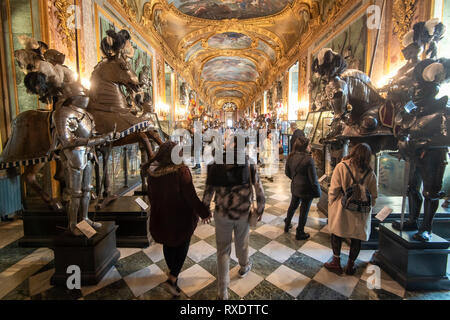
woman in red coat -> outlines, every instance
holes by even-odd
[[[172,149],[177,145],[172,142],[165,142],[160,148],[154,159],[158,163],[149,169],[149,181],[148,194],[151,206],[150,221],[150,232],[154,240],[158,243],[163,244],[163,251],[166,262],[170,271],[169,278],[165,284],[166,289],[175,296],[180,296],[180,290],[177,284],[178,276],[181,270],[188,252],[190,241],[193,233],[198,223],[200,216],[204,222],[209,222],[210,213],[206,206],[199,199],[192,181],[192,177],[188,167],[183,164],[176,165],[172,162],[171,157]]]

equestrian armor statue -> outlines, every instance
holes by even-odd
[[[420,241],[430,241],[432,221],[443,193],[441,191],[443,177],[445,169],[447,148],[450,144],[448,133],[450,127],[448,101],[447,97],[437,99],[440,84],[449,79],[450,67],[447,59],[436,59],[437,44],[443,37],[445,26],[437,20],[417,23],[411,32],[405,36],[403,53],[407,61],[389,85],[379,90],[372,85],[368,76],[357,70],[347,70],[345,60],[338,54],[329,49],[323,49],[314,62],[313,71],[321,75],[327,83],[323,95],[325,99],[319,103],[325,105],[335,113],[329,134],[323,142],[333,145],[342,144],[348,139],[351,143],[368,142],[375,153],[384,150],[399,150],[402,157],[410,164],[408,196],[410,216],[403,226],[404,230],[420,230],[413,238]],[[423,200],[419,190],[424,183],[425,211],[423,223],[419,228],[417,223]],[[418,58],[424,51],[427,59],[422,61]],[[402,224],[398,222],[393,225],[399,229]],[[385,98],[381,96],[381,92],[387,93]]]

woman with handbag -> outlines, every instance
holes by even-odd
[[[332,177],[328,195],[328,225],[331,236],[331,243],[333,251],[333,261],[324,265],[328,270],[339,274],[344,273],[340,264],[340,257],[342,242],[343,239],[351,239],[350,251],[348,263],[345,270],[345,274],[352,275],[356,273],[355,262],[361,250],[361,241],[366,241],[370,238],[371,224],[371,209],[375,204],[378,195],[376,176],[370,166],[372,152],[370,146],[364,143],[356,145],[348,156],[340,163],[335,168]],[[352,200],[358,198],[362,201]]]
[[[321,192],[318,180],[314,161],[310,154],[310,143],[308,139],[300,136],[296,140],[294,144],[293,151],[289,156],[286,163],[285,174],[292,180],[291,185],[291,190],[292,196],[290,205],[285,222],[285,232],[287,233],[291,227],[291,222],[295,213],[301,202],[299,221],[296,233],[296,240],[306,240],[311,236],[304,231],[311,204],[314,198],[318,198],[321,196]]]
[[[227,152],[234,153],[234,163],[228,164],[226,159],[230,159],[230,155],[223,154],[223,164],[212,163],[208,167],[206,185],[202,202],[209,208],[214,196],[215,210],[214,216],[216,233],[218,275],[218,298],[222,300],[228,299],[229,267],[233,231],[236,253],[240,267],[239,273],[240,277],[245,277],[251,269],[248,253],[249,229],[250,223],[255,224],[262,216],[265,204],[265,199],[263,187],[254,164],[250,164],[248,158],[245,154],[245,146],[241,146],[243,150],[239,150],[236,135],[227,146]],[[254,187],[257,203],[257,209],[252,209],[253,203],[252,196]],[[239,164],[239,159],[245,159],[244,164]]]
[[[169,269],[168,280],[164,283],[165,289],[175,296],[179,296],[181,292],[177,284],[177,280],[187,255],[191,238],[201,216],[204,223],[210,221],[210,213],[208,209],[199,199],[192,181],[192,177],[188,167],[184,164],[176,165],[172,162],[171,157],[172,149],[177,145],[170,141],[161,145],[158,152],[153,160],[157,162],[157,166],[151,166],[148,172],[149,179],[148,190],[148,196],[151,204],[150,223],[150,232],[154,240],[158,243],[163,244],[163,251],[165,260]]]

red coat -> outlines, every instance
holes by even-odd
[[[198,197],[193,183],[191,174],[188,168],[184,165],[179,165],[153,169],[149,171],[148,194],[151,206],[150,219],[150,232],[153,238],[157,243],[161,243],[170,247],[176,247],[189,240],[198,224],[199,217],[204,219],[210,216],[210,212]]]

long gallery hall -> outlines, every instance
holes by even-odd
[[[184,301],[227,300],[259,300],[268,305],[275,300],[413,300],[450,300],[450,170],[449,166],[450,128],[450,0],[1,0],[0,25],[0,300],[167,300],[183,309],[165,310],[180,315],[201,315],[203,304],[189,305]]]

